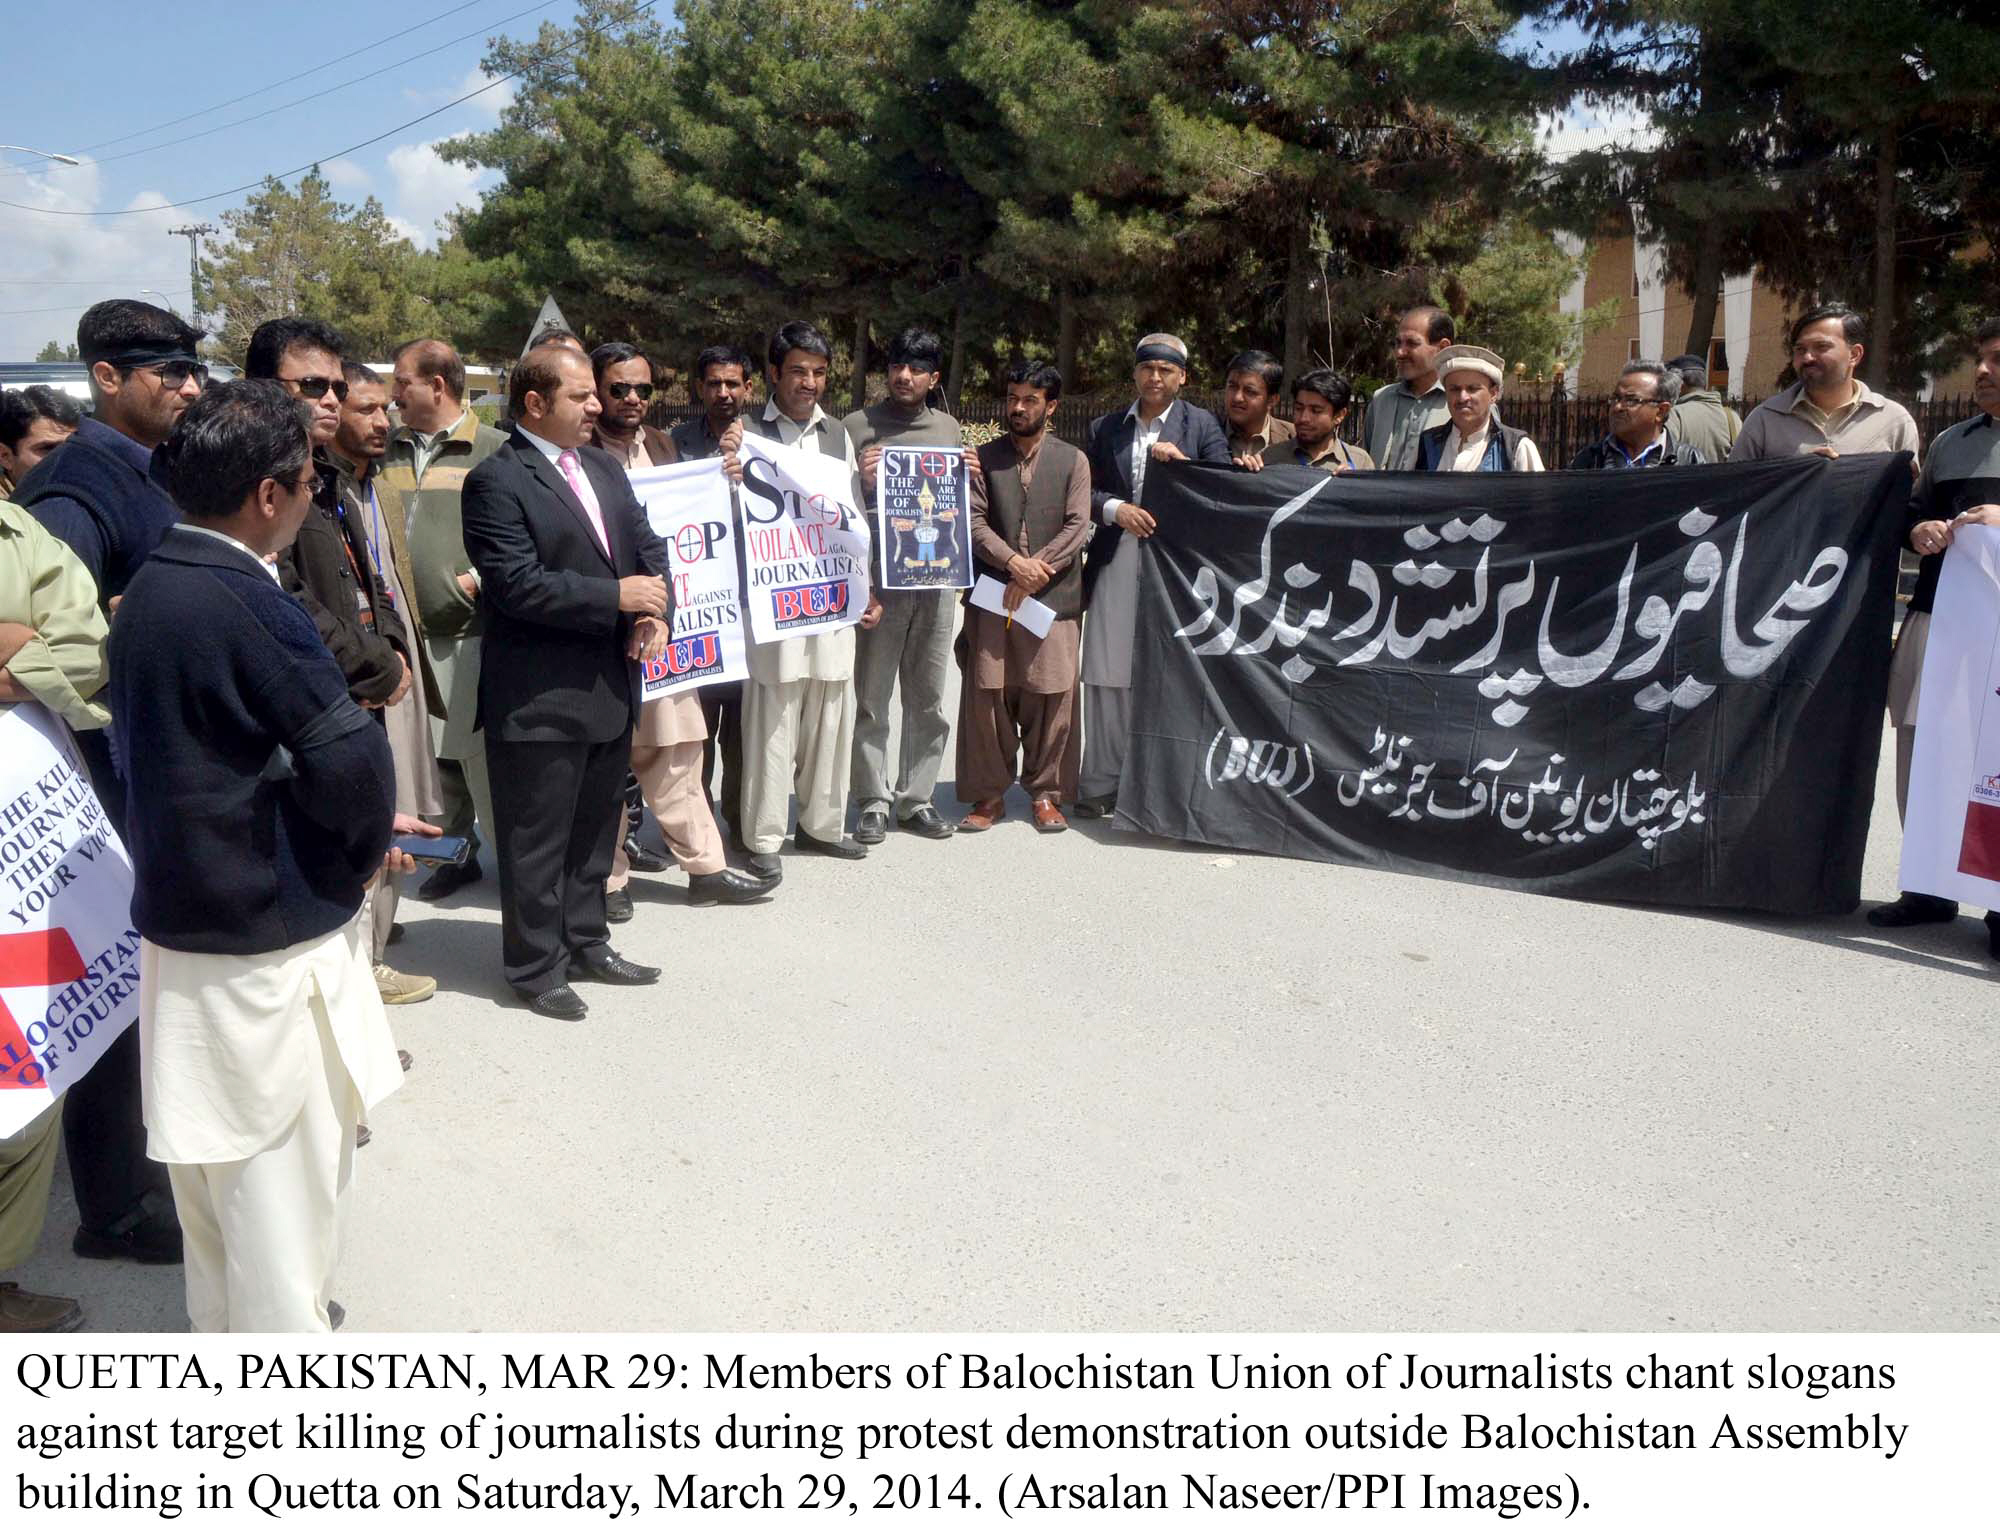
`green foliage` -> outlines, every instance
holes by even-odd
[[[66,345],[52,339],[44,345],[36,355],[35,362],[74,362],[79,360],[80,356],[77,346],[73,343]]]
[[[1509,214],[1492,226],[1477,256],[1460,270],[1457,289],[1461,338],[1500,353],[1512,371],[1524,371],[1529,378],[1549,379],[1558,360],[1574,362],[1586,336],[1614,322],[1621,307],[1614,297],[1574,318],[1561,314],[1560,299],[1589,265],[1589,247],[1572,254],[1555,239],[1520,216]]]
[[[230,237],[202,266],[202,291],[210,311],[221,318],[211,348],[220,357],[239,363],[254,329],[265,320],[291,314],[309,314],[337,324],[357,357],[381,360],[401,341],[442,328],[425,279],[436,264],[395,231],[373,197],[356,207],[333,200],[326,180],[315,171],[302,178],[295,191],[271,178],[240,207],[222,216]]]

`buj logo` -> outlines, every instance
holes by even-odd
[[[778,629],[793,627],[844,614],[848,606],[848,581],[840,580],[770,590],[774,622]]]
[[[718,632],[705,632],[672,641],[661,658],[645,665],[645,677],[651,683],[664,679],[701,678],[719,671],[722,667]]]

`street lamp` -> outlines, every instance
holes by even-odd
[[[0,144],[0,152],[9,151],[32,155],[66,165],[75,166],[81,163],[76,157],[62,153],[37,150],[29,147],[11,144]]]
[[[142,295],[148,293],[154,294],[162,300],[162,307],[172,314],[178,314],[164,292],[149,288],[143,288],[137,291]]]

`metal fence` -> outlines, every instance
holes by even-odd
[[[1609,432],[1609,399],[1607,395],[1560,396],[1522,392],[1504,395],[1499,409],[1504,420],[1533,438],[1549,468],[1563,468],[1579,450]],[[1061,399],[1054,414],[1053,431],[1063,440],[1081,447],[1093,417],[1130,405],[1130,395],[1099,394]],[[1958,396],[1908,404],[1924,446],[1942,429],[1973,415],[1979,410],[1969,397]],[[984,397],[962,399],[954,413],[967,428],[999,428],[1003,421],[1004,400]],[[698,413],[700,407],[656,399],[647,421],[664,428]],[[1366,404],[1363,400],[1343,426],[1342,436],[1355,443],[1366,440]],[[1221,415],[1221,396],[1190,392],[1182,398]],[[1762,397],[1731,398],[1729,404],[1745,417]]]

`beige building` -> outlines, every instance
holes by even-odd
[[[1575,317],[1607,301],[1617,302],[1616,320],[1585,338],[1580,358],[1571,362],[1567,379],[1572,392],[1588,395],[1609,392],[1625,362],[1637,358],[1669,359],[1684,353],[1694,298],[1685,288],[1665,278],[1662,248],[1638,234],[1629,215],[1596,236],[1587,270],[1562,298],[1562,313]],[[1709,353],[1710,383],[1730,396],[1759,399],[1772,393],[1789,361],[1788,333],[1796,311],[1752,273],[1724,278]],[[1969,363],[1936,381],[1925,397],[1959,395],[1970,391],[1971,371]]]

